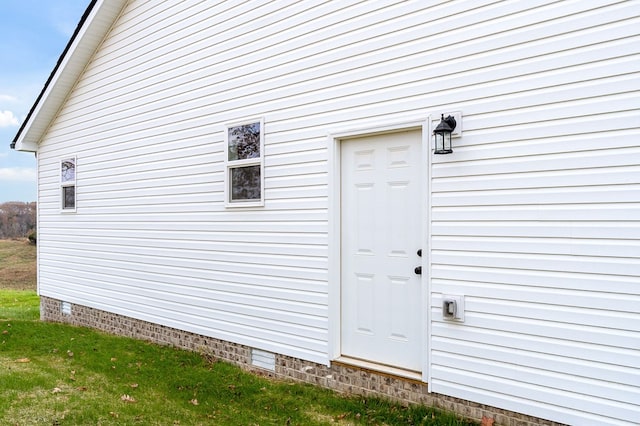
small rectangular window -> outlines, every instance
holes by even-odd
[[[264,205],[264,175],[263,171],[264,147],[264,121],[260,119],[226,126],[225,139],[226,161],[226,174],[225,181],[227,207],[258,206]]]
[[[76,157],[61,160],[60,176],[61,194],[61,206],[63,211],[75,211],[76,207]]]

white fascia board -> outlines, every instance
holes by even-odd
[[[63,104],[96,50],[99,46],[126,4],[127,0],[98,0],[68,50],[36,105],[19,137],[16,141],[15,150],[33,152],[37,151],[38,144]]]

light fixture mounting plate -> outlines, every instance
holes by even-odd
[[[457,138],[462,136],[462,112],[460,111],[456,111],[454,112],[444,112],[444,117],[446,117],[450,115],[454,118],[456,122],[456,126],[453,130],[451,134],[452,139]]]
[[[441,120],[442,116],[446,117],[450,115],[454,118],[456,122],[456,126],[453,130],[451,134],[452,139],[454,138],[458,138],[462,136],[462,111],[455,111],[453,112],[447,112],[435,114],[432,117],[432,129],[435,129]]]

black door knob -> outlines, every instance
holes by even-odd
[[[422,249],[418,249],[417,251],[417,255],[420,257],[422,257]]]
[[[415,274],[420,275],[422,274],[422,268],[421,266],[417,266],[414,270]]]

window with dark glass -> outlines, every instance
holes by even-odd
[[[263,205],[263,126],[263,120],[255,121],[227,126],[225,138],[226,142],[226,161],[227,165],[226,178],[226,197],[228,206],[255,206]]]
[[[60,176],[61,190],[61,208],[64,210],[76,210],[76,157],[61,160]]]

